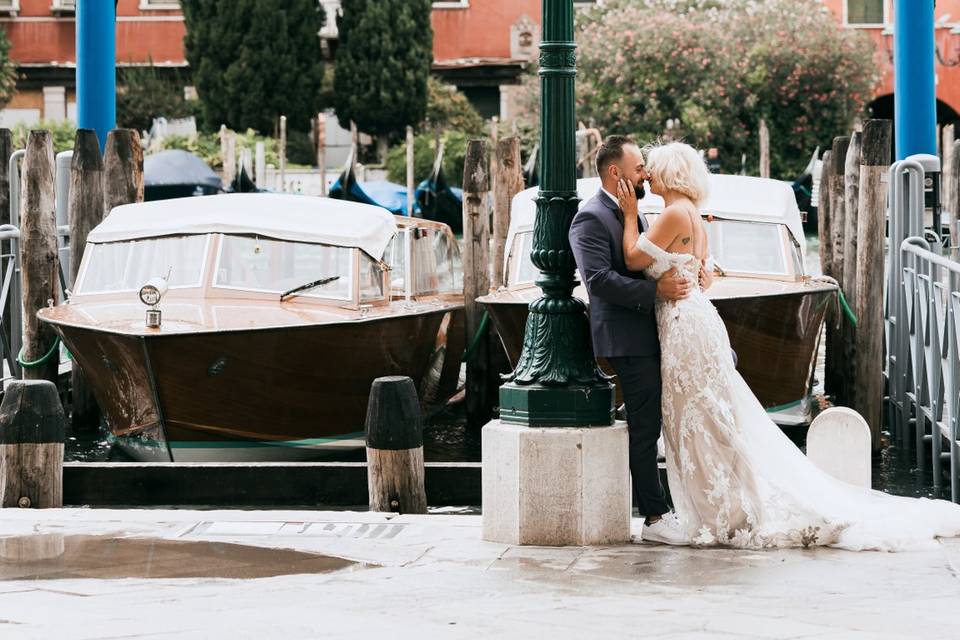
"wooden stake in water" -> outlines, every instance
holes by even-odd
[[[108,215],[115,206],[143,201],[143,152],[138,131],[129,129],[115,129],[109,133],[104,154],[105,198],[104,216]]]
[[[855,356],[855,376],[858,388],[856,409],[865,418],[871,430],[874,451],[879,450],[883,395],[883,369],[884,321],[883,298],[886,210],[887,178],[891,160],[892,123],[888,120],[870,120],[865,123],[862,138],[862,163],[859,184],[859,199],[856,285],[857,297],[856,312],[858,319]]]
[[[225,125],[221,125],[220,130],[220,140],[221,148],[220,152],[222,169],[222,186],[226,189],[231,188],[236,176],[236,133],[228,129]]]
[[[39,364],[23,367],[23,378],[31,380],[48,380],[56,385],[58,377],[59,355],[56,351],[57,337],[51,325],[41,322],[37,317],[37,311],[59,300],[59,266],[54,191],[54,158],[51,132],[44,130],[30,131],[22,173],[20,227],[20,248],[23,289],[23,362]]]
[[[279,167],[280,171],[281,187],[280,191],[285,193],[287,189],[285,176],[286,174],[286,153],[287,131],[287,120],[286,116],[282,115],[280,117],[280,130],[279,153]]]
[[[852,133],[845,160],[843,184],[844,190],[844,209],[843,258],[841,285],[849,306],[854,309],[856,294],[856,274],[859,182],[861,163],[861,132],[857,131]],[[842,380],[842,394],[847,407],[855,406],[854,398],[857,392],[854,365],[855,335],[856,327],[845,317],[841,330],[841,342],[843,351],[841,376]]]
[[[407,212],[409,216],[413,216],[414,190],[414,163],[415,159],[414,150],[414,134],[412,126],[406,126],[406,183],[407,191],[406,196]]]
[[[836,279],[842,289],[843,269],[843,251],[844,247],[843,236],[845,228],[844,189],[844,174],[847,150],[849,145],[850,136],[839,136],[834,139],[832,151],[832,167],[828,187],[830,203],[831,276]],[[827,344],[825,362],[825,391],[833,396],[837,404],[843,404],[843,340],[842,325],[846,320],[841,312],[828,319],[826,335]]]
[[[320,196],[327,196],[326,171],[326,118],[324,112],[319,112],[317,118],[317,164],[320,174]]]
[[[71,176],[69,195],[70,227],[70,263],[69,267],[70,281],[76,283],[88,233],[102,220],[104,213],[104,166],[96,133],[93,129],[79,129],[76,134],[75,143],[70,172]],[[96,428],[99,423],[100,412],[86,378],[78,362],[74,359],[71,374],[71,421],[75,430],[88,431]]]
[[[513,197],[524,187],[520,154],[520,140],[515,137],[508,137],[499,141],[496,148],[496,167],[494,185],[493,236],[492,247],[492,278],[491,289],[495,290],[505,285],[504,262],[507,235],[510,223],[510,208]]]
[[[760,119],[759,134],[760,156],[759,167],[760,177],[765,178],[770,178],[770,139],[769,132],[765,120]]]
[[[487,200],[490,185],[486,144],[484,140],[473,140],[468,143],[464,167],[463,184],[463,235],[464,253],[463,257],[466,337],[468,345],[472,343],[480,328],[483,312],[482,306],[475,299],[489,292],[489,234]],[[491,404],[488,383],[489,343],[487,335],[481,335],[473,352],[466,362],[466,409],[468,425],[477,426],[487,423]]]

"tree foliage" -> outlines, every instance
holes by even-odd
[[[183,91],[184,83],[176,72],[170,75],[164,75],[156,66],[150,65],[127,67],[118,70],[117,115],[118,126],[135,129],[141,131],[151,129],[153,118],[162,117],[170,119],[185,117],[192,114],[191,107],[184,98]]]
[[[700,148],[719,147],[725,171],[739,171],[742,152],[753,170],[757,169],[759,121],[765,118],[771,134],[771,162],[773,175],[790,178],[804,166],[815,146],[827,147],[834,136],[848,132],[864,106],[877,79],[874,45],[864,34],[841,28],[816,0],[608,0],[603,7],[586,12],[579,20],[577,39],[580,45],[578,84],[578,119],[592,119],[604,133],[630,133],[645,141],[665,136],[682,139]],[[677,127],[667,132],[667,120],[679,121]]]
[[[193,71],[195,85],[202,103],[202,125],[210,131],[224,124],[235,130],[254,129],[263,133],[272,132],[279,115],[287,115],[291,128],[305,130],[310,120],[319,110],[323,70],[319,32],[326,18],[318,0],[181,0],[187,31],[184,41],[187,59]]]
[[[342,0],[342,15],[338,20],[339,41],[334,79],[334,107],[341,123],[355,122],[359,130],[378,136],[387,136],[401,132],[408,126],[418,125],[426,116],[428,78],[433,56],[432,51],[433,37],[430,18],[432,4],[430,0]]]
[[[7,36],[6,30],[0,29],[0,107],[4,106],[10,102],[16,90],[17,71],[15,63],[10,57],[10,52],[11,44]]]
[[[452,130],[474,135],[482,134],[485,124],[484,120],[462,92],[452,85],[447,84],[431,75],[428,84],[428,100],[425,119],[419,128],[439,128],[443,130]]]

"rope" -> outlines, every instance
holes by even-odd
[[[811,279],[815,281],[825,282],[837,286],[837,298],[838,306],[844,313],[853,326],[856,327],[858,320],[856,316],[850,307],[837,280],[829,276],[820,275]],[[838,320],[838,327],[839,325],[839,318]]]
[[[24,361],[24,352],[26,345],[22,346],[20,351],[17,356],[16,360],[19,365],[24,368],[35,368],[41,366],[50,360],[50,359],[57,351],[60,345],[60,338],[56,337],[53,344],[47,353],[39,359],[34,361]]]
[[[467,361],[472,356],[479,344],[481,339],[486,332],[490,320],[488,311],[485,311],[475,334],[470,344],[463,354],[462,361]]]

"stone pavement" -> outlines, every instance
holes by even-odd
[[[67,509],[59,510],[4,510],[0,525],[0,639],[205,638],[390,638],[647,638],[844,638],[887,639],[957,637],[954,609],[960,598],[960,541],[945,541],[928,551],[893,554],[822,549],[758,552],[637,545],[589,548],[523,548],[481,541],[479,516],[440,514],[409,516],[355,512],[109,510]],[[305,553],[349,559],[352,563],[309,556]]]

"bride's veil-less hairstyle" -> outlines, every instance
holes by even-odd
[[[689,145],[681,142],[671,142],[666,144],[655,144],[647,146],[644,150],[647,158],[646,163],[648,171],[662,182],[665,189],[679,193],[691,199],[695,205],[700,206],[708,195],[709,175],[707,167],[697,151]]]

